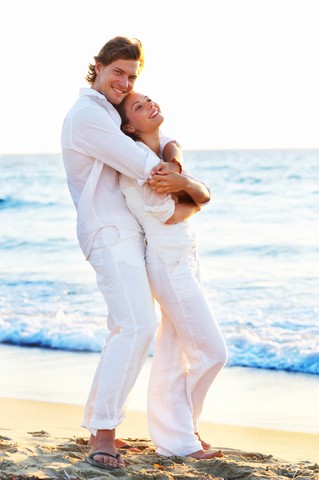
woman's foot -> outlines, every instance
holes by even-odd
[[[207,451],[212,449],[212,446],[208,443],[201,439],[201,438],[198,432],[195,432],[195,434],[198,438],[202,446],[203,450]]]
[[[123,449],[127,450],[131,452],[137,453],[141,453],[142,450],[138,448],[133,446],[134,445],[129,444],[125,441],[121,439],[115,439],[115,445],[117,449]]]
[[[214,451],[210,451],[200,450],[186,456],[189,457],[197,459],[209,459],[217,457],[222,457],[224,456],[221,450]]]

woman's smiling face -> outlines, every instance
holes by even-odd
[[[149,133],[160,126],[164,120],[164,118],[157,103],[151,100],[149,97],[132,90],[125,100],[125,113],[129,123],[126,127],[134,128],[135,133]]]

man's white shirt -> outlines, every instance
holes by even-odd
[[[152,151],[142,149],[130,138],[123,134],[120,129],[121,119],[117,111],[106,99],[103,95],[91,88],[82,88],[80,92],[80,97],[67,114],[62,127],[61,141],[63,158],[69,189],[77,211],[77,236],[84,255],[88,259],[94,237],[97,231],[106,226],[110,226],[141,231],[141,227],[127,208],[124,197],[120,189],[118,176],[120,172],[136,180],[140,183],[144,183],[153,167],[159,163],[159,159]],[[162,136],[161,141],[162,148],[173,139]]]

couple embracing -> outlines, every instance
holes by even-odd
[[[144,65],[143,49],[140,40],[117,36],[106,43],[90,65],[87,78],[90,88],[81,89],[79,98],[67,114],[63,124],[61,140],[63,157],[69,189],[77,211],[77,236],[83,253],[95,271],[97,284],[105,300],[108,310],[106,339],[85,408],[83,425],[91,433],[90,442],[91,449],[87,461],[97,467],[106,469],[125,468],[125,462],[117,450],[124,442],[116,438],[116,428],[124,421],[128,396],[146,359],[155,335],[156,337],[148,390],[148,422],[150,434],[158,453],[165,456],[178,455],[204,459],[222,455],[221,451],[215,451],[199,437],[198,424],[205,397],[214,379],[226,362],[227,352],[224,340],[210,309],[201,284],[195,240],[188,219],[210,200],[210,191],[206,185],[183,170],[180,148],[174,140],[163,135],[160,130],[164,119],[159,105],[146,95],[134,91],[134,84]],[[161,318],[158,328],[154,309],[153,298],[160,304]]]

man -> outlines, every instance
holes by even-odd
[[[127,397],[142,367],[149,350],[156,328],[156,320],[144,263],[144,239],[142,229],[129,211],[119,187],[118,172],[122,172],[142,183],[147,180],[151,172],[157,172],[158,157],[151,152],[145,152],[120,131],[120,118],[113,105],[118,105],[131,91],[144,63],[142,44],[136,39],[115,37],[104,45],[95,59],[95,63],[89,65],[89,72],[86,78],[91,87],[80,90],[80,97],[68,113],[63,124],[61,140],[63,157],[69,189],[77,211],[77,236],[83,253],[96,272],[97,283],[107,304],[108,310],[107,326],[109,331],[95,375],[85,410],[83,425],[92,433],[94,440],[88,460],[93,465],[108,469],[124,467],[124,463],[116,448],[115,441],[115,430],[124,418]],[[181,167],[175,157],[178,147],[168,139],[162,138],[163,159],[174,162],[170,164],[171,171],[180,171]]]

